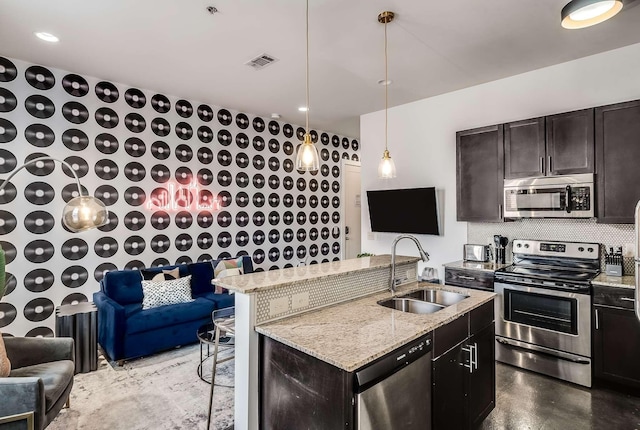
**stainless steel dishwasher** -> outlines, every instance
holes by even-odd
[[[432,333],[422,337],[384,356],[357,372],[355,376],[357,429],[364,430],[431,430],[431,379]]]

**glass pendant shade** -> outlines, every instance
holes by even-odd
[[[312,142],[310,134],[306,133],[304,136],[304,141],[298,148],[296,159],[295,168],[299,171],[319,171],[320,163],[318,152],[316,147]]]
[[[108,212],[103,202],[92,196],[80,196],[72,199],[67,203],[63,210],[62,221],[67,228],[73,232],[78,232],[102,226],[108,223]]]
[[[561,26],[567,29],[579,29],[598,24],[611,18],[621,11],[623,7],[623,0],[572,0],[562,9],[561,16]]]
[[[380,179],[390,179],[396,177],[396,169],[395,164],[388,150],[385,150],[382,158],[379,164],[378,169],[378,175]]]

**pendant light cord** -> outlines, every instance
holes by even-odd
[[[384,82],[385,88],[385,151],[389,150],[388,149],[388,91],[388,87],[389,83],[388,78],[388,72],[387,67],[388,69],[387,48],[387,20],[385,19],[384,27],[385,33],[384,46],[385,68],[385,84]]]
[[[307,0],[306,3],[306,113],[305,111],[306,117],[306,132],[308,135],[310,131],[309,128],[309,0]]]

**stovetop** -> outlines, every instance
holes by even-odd
[[[515,275],[520,277],[533,278],[552,281],[559,281],[567,283],[576,283],[583,284],[588,283],[600,273],[598,272],[574,270],[568,268],[548,266],[529,266],[511,265],[496,271],[496,274],[504,274]]]

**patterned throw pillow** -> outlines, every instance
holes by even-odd
[[[175,268],[171,270],[164,270],[160,271],[154,270],[148,270],[144,269],[140,270],[143,280],[148,280],[156,282],[179,279],[180,277],[179,268]]]
[[[215,282],[217,279],[221,279],[225,277],[238,275],[242,275],[244,273],[242,264],[243,258],[239,257],[234,259],[221,260],[214,268],[214,277],[215,289],[214,294],[221,294],[227,292],[228,290],[218,285]]]
[[[190,288],[191,275],[174,280],[162,281],[159,282],[147,280],[142,280],[143,298],[143,310],[167,305],[191,302],[194,300],[191,296],[191,286]]]

